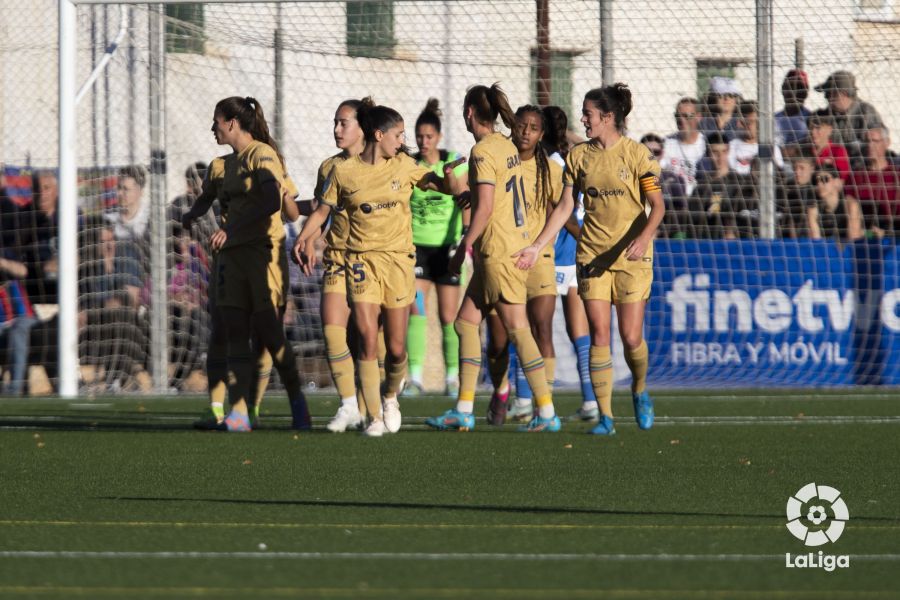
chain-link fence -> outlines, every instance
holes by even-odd
[[[181,231],[178,218],[196,195],[205,164],[228,149],[217,147],[209,130],[216,101],[230,95],[253,96],[261,102],[303,197],[311,197],[317,165],[335,152],[330,125],[339,101],[368,95],[399,110],[411,124],[430,96],[439,99],[445,115],[443,146],[466,153],[472,142],[460,116],[463,95],[470,84],[500,82],[515,106],[536,101],[565,109],[573,142],[584,132],[579,123],[583,93],[605,81],[626,81],[635,97],[627,131],[661,160],[668,215],[659,235],[657,271],[647,328],[657,382],[679,386],[708,382],[782,384],[897,383],[898,306],[894,242],[900,206],[889,128],[900,120],[896,101],[900,7],[893,0],[653,1],[460,0],[439,2],[371,0],[358,2],[83,4],[77,5],[76,86],[89,82],[76,106],[79,221],[79,362],[84,391],[149,389],[151,380],[182,389],[202,390],[207,324],[208,234],[215,226],[214,215],[190,232]],[[38,392],[57,376],[57,69],[58,65],[57,2],[0,3],[0,161],[3,165],[2,242],[7,267],[1,273],[6,301],[0,353],[7,381],[14,393],[18,355],[34,367],[30,391]],[[293,272],[293,301],[284,320],[309,382],[328,386],[318,315],[318,281]],[[774,242],[760,242],[760,201],[771,198]],[[761,78],[756,59],[768,56],[771,39],[771,80]],[[572,352],[560,321],[556,347],[563,359]],[[759,137],[775,110],[773,150]],[[168,225],[153,229],[153,208],[164,205]],[[560,383],[575,383],[578,375],[561,360]],[[756,4],[771,6],[771,22],[760,15]],[[768,85],[775,98],[772,107],[760,93]],[[164,247],[167,259],[161,267],[153,249]],[[155,175],[160,183],[154,198],[149,183]],[[771,156],[773,179],[765,179],[765,168]],[[163,44],[153,44],[153,32],[162,31]]]

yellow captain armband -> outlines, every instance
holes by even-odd
[[[640,177],[641,191],[645,193],[657,191],[661,191],[659,176],[651,173],[648,173]]]

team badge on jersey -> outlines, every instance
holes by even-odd
[[[395,191],[399,191],[401,187],[401,183],[400,180],[392,180],[391,185],[392,190]]]
[[[628,182],[630,177],[627,168],[623,167],[621,167],[618,173],[618,174],[620,178],[623,182]]]

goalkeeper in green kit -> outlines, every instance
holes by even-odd
[[[413,241],[416,247],[416,297],[412,307],[408,329],[409,381],[401,396],[416,396],[423,392],[423,377],[426,340],[426,300],[432,284],[436,285],[439,316],[441,325],[446,387],[445,394],[455,397],[458,390],[458,367],[459,345],[454,323],[460,302],[460,278],[449,273],[447,264],[469,220],[469,209],[460,209],[452,195],[414,189],[411,199]],[[431,168],[438,176],[444,177],[444,166],[460,158],[460,153],[438,149],[441,138],[441,115],[437,99],[431,98],[416,121],[415,134],[419,151],[415,156],[418,164]],[[468,165],[464,163],[455,168],[454,172],[463,187],[467,178],[460,176],[468,172]],[[464,187],[453,192],[458,195],[468,190]]]

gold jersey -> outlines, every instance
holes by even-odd
[[[242,219],[263,201],[262,186],[266,181],[276,181],[279,190],[283,189],[285,177],[281,161],[274,149],[264,143],[254,140],[240,152],[226,156],[224,163],[224,174],[220,196],[220,200],[224,197],[228,212],[228,220],[233,223]],[[270,240],[283,239],[284,235],[279,202],[279,211],[246,226],[228,239],[229,247],[259,243],[268,244]]]
[[[585,215],[577,250],[576,260],[580,264],[587,264],[607,252],[616,251],[616,257],[610,256],[604,261],[612,268],[625,268],[627,264],[622,243],[634,223],[645,215],[646,193],[659,190],[660,165],[645,146],[623,135],[612,147],[605,149],[595,142],[587,141],[573,147],[566,159],[566,168],[564,174],[564,185],[573,187],[573,195],[577,198],[579,192],[583,193]],[[645,259],[652,259],[652,243],[648,248]]]
[[[346,211],[343,205],[334,206],[330,216],[331,222],[326,237],[326,243],[328,248],[342,251],[346,249],[346,243],[349,230],[349,222]],[[324,160],[319,167],[314,194],[315,200],[319,202],[323,201],[326,182],[334,167],[347,160],[347,156],[342,152]]]
[[[528,245],[530,239],[525,205],[526,196],[521,164],[517,148],[505,135],[495,132],[483,138],[472,147],[469,162],[469,176],[471,193],[477,198],[477,184],[494,184],[493,209],[486,227],[476,244],[475,249],[483,261],[493,261],[512,262],[511,255]]]
[[[537,159],[533,158],[522,162],[522,173],[524,184],[528,225],[531,240],[535,241],[545,226],[548,214],[559,201],[563,187],[563,169],[559,164],[548,158],[549,176],[549,197],[545,197],[544,190],[544,183],[538,181],[538,168]],[[549,256],[553,258],[553,245],[548,243]]]
[[[346,249],[353,252],[385,251],[413,253],[415,249],[412,240],[412,224],[410,202],[412,189],[431,172],[428,168],[417,164],[415,160],[406,154],[401,154],[373,166],[358,157],[350,158],[335,166],[325,183],[322,200],[333,208],[332,215],[338,207],[343,206],[349,222]]]

